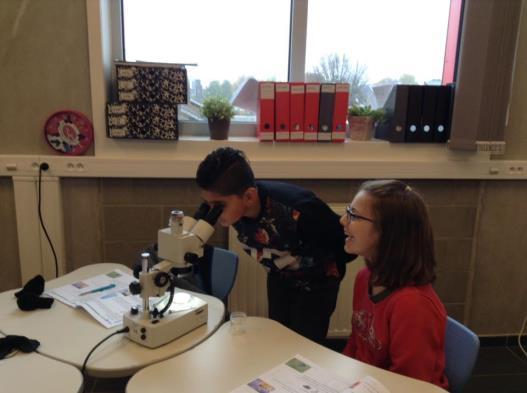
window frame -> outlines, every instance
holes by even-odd
[[[305,69],[308,20],[308,0],[290,0],[290,26],[288,72],[288,82],[303,82],[305,77]],[[112,59],[125,59],[125,40],[123,4],[124,0],[110,1],[109,6],[112,46]],[[207,123],[198,121],[180,120],[179,124],[180,128],[179,132],[181,136],[205,137],[209,134]],[[451,28],[453,19],[459,27],[460,9],[463,0],[450,0],[452,9],[458,9],[457,13],[451,11],[449,17],[449,35],[447,45],[454,48],[459,40],[456,27]],[[238,122],[231,122],[229,134],[234,137],[256,137],[256,122]],[[456,52],[450,49],[448,56],[449,65],[447,67],[447,53],[445,53],[445,68],[449,69],[451,75],[455,74]]]
[[[290,0],[291,11],[290,14],[290,28],[288,66],[288,81],[303,81],[304,77],[307,31],[308,0]],[[115,43],[115,50],[112,54],[114,59],[125,59],[125,36],[124,25],[123,0],[120,0],[112,2],[110,11],[112,27],[111,33]],[[180,136],[187,136],[204,137],[209,135],[208,126],[205,121],[199,121],[179,120]],[[256,122],[247,122],[237,121],[230,124],[229,135],[235,137],[255,137],[256,133]]]
[[[175,146],[178,142],[133,140],[123,140],[106,138],[105,106],[109,93],[112,59],[119,58],[119,49],[122,55],[122,43],[115,31],[121,29],[120,0],[86,0],[90,75],[92,97],[92,111],[95,134],[95,158],[155,159],[162,157],[178,160]],[[295,169],[298,165],[294,158],[297,153],[314,152],[326,152],[320,157],[316,156],[304,165],[306,173],[315,167],[318,173],[322,173],[324,167],[329,171],[334,170],[335,166],[348,161],[351,150],[359,156],[364,152],[369,152],[366,161],[376,164],[376,172],[382,177],[382,167],[386,169],[392,176],[402,178],[412,177],[407,164],[425,161],[427,148],[423,145],[417,146],[393,146],[387,142],[381,141],[362,142],[350,141],[332,146],[313,146],[303,143],[259,143],[255,137],[243,138],[252,152],[251,161],[272,162],[277,154],[280,156],[285,150],[292,157],[286,161]],[[491,156],[487,153],[479,153],[470,148],[468,152],[456,152],[444,145],[436,148],[442,152],[435,160],[438,170],[425,178],[436,178],[444,176],[439,174],[440,168],[446,162],[458,161],[460,173],[456,177],[473,178],[475,167],[463,164],[475,161],[488,163]],[[303,77],[303,67],[305,44],[290,47],[292,60],[290,66],[290,79],[294,80]],[[205,144],[209,145],[211,141],[203,137],[184,137],[187,131],[196,132],[201,128],[194,124],[182,124],[182,141],[190,142],[190,147]],[[408,151],[407,159],[397,176],[398,160],[392,159],[390,153],[393,149]],[[307,31],[307,18],[304,24],[297,18],[292,18],[291,40],[298,42],[295,38],[303,29]],[[292,5],[307,15],[307,0],[292,0]],[[464,103],[456,97],[455,111],[462,112]],[[200,147],[195,149],[197,159],[202,157],[202,150],[208,147]],[[475,120],[472,124],[464,123],[471,131],[479,125]],[[343,178],[343,173],[335,177],[329,172],[324,178]],[[237,125],[233,124],[231,136],[236,136]],[[255,127],[254,124],[238,125],[243,133],[243,127]],[[347,178],[359,178],[358,173],[354,172]],[[238,143],[236,137],[224,144]],[[475,44],[461,40],[461,45]],[[488,28],[482,28],[487,35],[491,33]],[[466,3],[474,3],[474,0],[462,0]],[[498,77],[503,78],[505,73],[501,72]],[[483,176],[480,168],[477,176]],[[505,78],[505,84],[509,83],[510,79]],[[461,58],[463,47],[459,48]]]

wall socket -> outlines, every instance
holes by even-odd
[[[524,166],[522,165],[512,165],[508,167],[508,173],[512,175],[516,175],[520,176],[521,175],[525,175],[526,171]]]
[[[477,148],[478,152],[485,152],[497,155],[501,155],[505,154],[505,142],[503,141],[476,141]]]
[[[66,165],[67,170],[70,172],[83,172],[85,168],[84,169],[84,164],[80,162],[68,162]]]

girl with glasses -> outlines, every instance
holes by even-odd
[[[362,255],[367,266],[358,273],[354,287],[352,332],[343,353],[366,363],[414,378],[426,381],[447,389],[448,382],[444,373],[445,365],[444,341],[447,315],[444,307],[431,285],[435,278],[434,239],[427,210],[421,197],[403,182],[393,180],[365,181],[340,220],[346,236],[344,248],[347,253]]]

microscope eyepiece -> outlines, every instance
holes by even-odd
[[[216,223],[219,217],[222,213],[224,209],[224,205],[220,204],[217,204],[212,207],[209,211],[204,220],[212,226],[214,226]]]
[[[210,207],[208,203],[204,202],[198,207],[198,208],[196,212],[194,213],[194,217],[196,220],[203,219],[205,218],[210,210]]]

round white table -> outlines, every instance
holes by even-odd
[[[27,312],[18,309],[14,295],[15,290],[0,293],[0,333],[7,334],[23,335],[40,341],[39,353],[48,357],[65,362],[80,368],[87,354],[99,341],[120,328],[107,329],[82,309],[70,307],[56,300],[50,310],[41,309]],[[104,378],[129,376],[144,367],[178,355],[198,345],[215,332],[224,320],[225,305],[216,297],[195,293],[194,295],[208,302],[208,323],[163,346],[153,349],[141,346],[129,340],[122,334],[111,337],[96,349],[88,360],[86,371],[91,376]],[[131,270],[124,265],[109,263],[101,263],[86,266],[46,283],[46,289],[62,286],[73,282],[109,272],[116,269],[132,274]]]
[[[72,366],[43,356],[35,352],[27,353],[19,352],[10,357],[0,361],[0,379],[2,386],[1,390],[6,392],[29,393],[40,392],[69,393],[80,392],[83,386],[83,379],[79,370]]]
[[[392,393],[436,393],[445,391],[437,386],[365,364],[326,348],[301,336],[277,322],[266,318],[248,317],[245,332],[241,334],[233,334],[229,321],[225,323],[214,335],[201,345],[179,356],[148,367],[135,374],[127,384],[127,393],[196,393],[219,393],[228,392],[246,383],[298,354],[317,364],[321,367],[341,376],[352,382],[369,375],[380,381]]]

